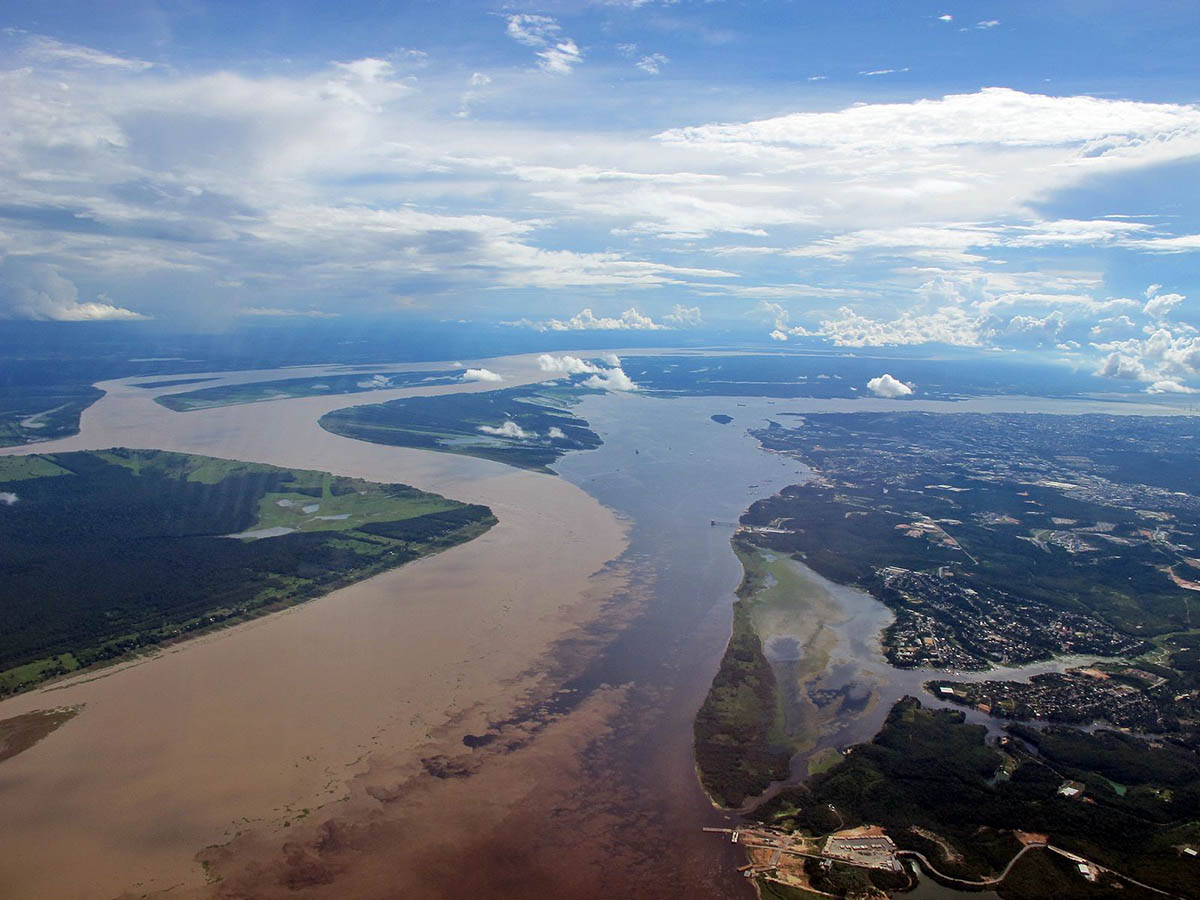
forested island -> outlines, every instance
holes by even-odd
[[[182,412],[226,406],[310,396],[336,395],[405,387],[425,387],[457,383],[464,370],[450,370],[389,372],[371,371],[241,383],[204,388],[158,396],[154,401],[174,411]],[[136,384],[136,387],[151,389],[192,383],[212,379],[182,379],[174,381]]]
[[[216,626],[230,624],[309,599],[479,535],[497,521],[487,507],[461,503],[400,484],[381,484],[319,472],[160,451],[119,449],[103,451],[0,457],[0,568],[6,573],[0,639],[0,696],[26,689],[44,679],[110,660]]]
[[[409,398],[337,410],[322,416],[318,424],[334,434],[371,442],[469,455],[552,474],[551,465],[568,451],[592,449],[603,443],[586,420],[570,412],[580,389],[541,385],[475,393],[457,393],[428,397]]]

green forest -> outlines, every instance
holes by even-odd
[[[0,695],[24,689],[46,678],[112,659],[201,630],[238,621],[302,601],[479,535],[497,521],[487,507],[460,503],[401,484],[380,484],[322,473],[160,451],[117,449],[107,451],[0,457],[0,568],[7,574],[0,599]]]
[[[365,372],[252,382],[218,386],[159,396],[154,401],[174,411],[183,412],[232,405],[300,397],[348,394],[393,388],[442,385],[456,383],[463,370],[451,371]],[[211,379],[181,379],[172,381],[138,384],[134,386],[149,389],[187,384]]]
[[[568,451],[594,449],[603,443],[586,421],[568,410],[579,390],[538,386],[474,393],[459,393],[404,399],[337,410],[322,416],[318,423],[328,431],[350,438],[391,445],[434,450],[474,456],[551,474],[551,465]]]
[[[0,385],[0,446],[11,446],[65,437],[78,432],[81,412],[103,395],[103,391],[89,385],[76,384],[56,385],[13,385]]]
[[[1031,729],[1022,730],[999,748],[986,745],[984,726],[967,724],[961,711],[925,709],[912,697],[897,702],[880,733],[869,743],[854,747],[841,763],[802,786],[789,787],[753,814],[764,823],[817,834],[864,823],[883,825],[900,847],[922,852],[948,875],[971,879],[998,874],[1020,848],[1012,830],[1048,834],[1051,843],[1167,891],[1194,897],[1200,884],[1200,861],[1180,855],[1179,847],[1200,842],[1200,774],[1191,755],[1161,750],[1162,759],[1140,739],[1106,733],[1097,745],[1069,729],[1054,729],[1043,737]],[[1154,896],[1131,888],[1115,895],[1088,884],[1068,868],[1056,867],[1048,853],[1037,852],[1023,858],[997,890],[1007,900],[1114,896]],[[1057,791],[1067,779],[1079,780],[1087,786],[1083,797],[1067,798]],[[913,830],[913,826],[941,837],[960,857],[952,860],[936,842]],[[1162,764],[1155,773],[1140,761]]]

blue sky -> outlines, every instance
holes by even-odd
[[[1200,17],[1189,2],[898,3],[647,2],[471,3],[8,3],[0,17],[0,128],[0,315],[67,320],[150,317],[184,327],[248,319],[370,315],[513,323],[518,329],[688,329],[748,323],[776,341],[854,347],[938,343],[1067,359],[1155,392],[1199,387],[1200,87],[1195,56]]]

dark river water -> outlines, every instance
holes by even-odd
[[[576,409],[606,441],[598,450],[568,455],[555,469],[631,523],[630,547],[624,560],[632,570],[631,603],[641,603],[632,624],[619,633],[602,657],[573,684],[582,692],[602,684],[631,686],[620,726],[595,750],[596,766],[630,826],[620,839],[628,843],[629,857],[653,855],[655,882],[672,884],[688,897],[749,897],[753,892],[733,870],[743,861],[737,849],[716,835],[702,834],[701,826],[730,825],[734,817],[713,808],[697,783],[692,752],[692,722],[715,673],[729,635],[732,601],[742,571],[729,543],[736,521],[749,504],[806,478],[806,467],[788,456],[763,451],[746,432],[783,412],[895,410],[895,404],[867,401],[776,400],[708,397],[667,399],[614,393],[586,397]],[[934,672],[895,670],[883,659],[878,634],[893,618],[887,608],[859,590],[832,584],[805,570],[836,601],[844,619],[834,628],[838,640],[820,687],[858,696],[863,701],[835,722],[813,751],[870,740],[895,701],[906,694],[918,695],[926,705],[939,705],[921,686]],[[959,404],[908,403],[904,409],[1056,412],[1117,411],[1088,403],[999,398]],[[1060,660],[1048,665],[961,675],[966,678],[1018,677],[1060,669],[1079,661]],[[916,897],[957,896],[926,880]],[[969,716],[997,731],[996,723],[972,711]],[[726,426],[710,420],[718,412],[734,417]],[[793,773],[805,773],[807,759],[796,759]],[[1123,412],[1137,411],[1133,404],[1110,404]],[[614,850],[614,863],[627,854]]]

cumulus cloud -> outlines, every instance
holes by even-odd
[[[500,382],[504,380],[502,375],[485,368],[468,368],[460,379],[465,382]]]
[[[551,426],[547,432],[547,437],[552,440],[559,440],[566,439],[567,436],[563,430],[557,426]]]
[[[777,328],[770,332],[769,336],[771,340],[783,342],[788,340],[788,334]]]
[[[599,367],[591,363],[570,355],[555,357],[549,354],[541,354],[537,360],[540,371],[571,375],[597,373],[601,371]]]
[[[613,391],[625,392],[638,390],[638,385],[625,373],[623,369],[619,368],[608,369],[592,376],[582,382],[583,387]]]
[[[1168,381],[1175,382],[1183,386],[1183,382],[1200,378],[1200,337],[1192,326],[1180,325],[1176,330],[1161,324],[1157,327],[1145,329],[1150,335],[1144,339],[1132,338],[1101,343],[1092,343],[1092,347],[1107,354],[1096,371],[1098,375],[1115,379],[1134,380],[1156,384]]]
[[[891,320],[876,319],[859,314],[849,307],[841,307],[837,317],[821,321],[821,333],[840,346],[867,347],[932,343],[942,343],[960,346],[978,346],[982,344],[980,332],[981,318],[958,307],[947,307],[923,314],[906,312]]]
[[[566,320],[552,319],[541,321],[520,320],[511,324],[533,328],[539,331],[610,330],[659,330],[668,326],[654,321],[651,317],[640,313],[634,306],[621,313],[619,317],[596,316],[590,307],[582,310],[577,314]]]
[[[895,398],[913,395],[913,388],[908,384],[897,379],[890,374],[886,373],[868,381],[866,386],[877,396],[887,398]]]
[[[663,317],[663,323],[672,327],[700,327],[703,323],[703,318],[699,306],[687,307],[681,304],[676,304],[671,312]]]
[[[537,437],[537,433],[523,429],[513,420],[506,420],[500,427],[484,425],[477,426],[479,431],[489,435],[520,440],[529,440]]]
[[[144,320],[148,317],[132,310],[113,305],[103,293],[95,301],[80,301],[76,284],[63,276],[55,266],[42,263],[30,263],[9,257],[0,268],[0,317],[23,318],[42,320],[79,322],[88,321],[125,321]]]
[[[629,391],[636,390],[637,386],[622,369],[620,359],[616,354],[606,353],[601,358],[608,368],[604,368],[596,364],[570,355],[554,356],[544,353],[537,358],[540,371],[563,375],[587,374],[591,376],[580,383],[583,387],[617,391]]]
[[[0,504],[7,506],[11,506],[18,502],[19,498],[17,494],[13,492],[0,492]]]
[[[1186,299],[1184,295],[1176,293],[1160,293],[1161,285],[1153,284],[1148,287],[1145,293],[1147,300],[1143,308],[1143,313],[1156,320],[1165,318],[1175,307]]]
[[[1146,388],[1147,393],[1194,393],[1197,391],[1174,380],[1161,380],[1153,383]]]
[[[1035,340],[1031,320],[1062,312],[1059,343],[1090,339],[1082,317],[1119,312],[1180,324],[1187,304],[1105,298],[1096,293],[1115,272],[1099,254],[1071,253],[1072,279],[1094,276],[1095,286],[1064,287],[1051,259],[1058,250],[1162,255],[1200,252],[1200,235],[1176,232],[1182,219],[1107,216],[1095,219],[1042,219],[1047,200],[1082,185],[1099,192],[1107,179],[1170,162],[1200,158],[1200,106],[1078,96],[1049,96],[1002,88],[828,108],[798,95],[793,113],[752,121],[736,120],[736,106],[687,105],[664,83],[662,101],[680,126],[648,137],[627,119],[607,119],[583,137],[579,117],[541,114],[564,106],[569,83],[522,67],[488,69],[405,53],[280,68],[154,64],[31,36],[11,36],[13,53],[0,66],[0,119],[15,136],[0,153],[0,182],[6,187],[3,245],[9,257],[48,260],[88,296],[17,304],[11,291],[0,292],[0,314],[57,318],[133,318],[140,312],[204,316],[313,314],[308,309],[378,313],[401,304],[440,311],[451,297],[497,297],[497,318],[525,303],[546,309],[540,329],[692,327],[695,297],[718,297],[706,317],[729,315],[732,298],[805,300],[805,334],[830,321],[829,339],[862,346],[930,339],[977,345]],[[560,75],[577,68],[586,51],[552,16],[509,12],[492,21],[535,66]],[[573,77],[569,97],[581,109],[626,109],[631,81]],[[471,104],[493,95],[505,98],[483,123],[470,119]],[[798,337],[801,325],[770,317],[763,331]],[[627,46],[625,67],[648,59],[665,72],[648,47]],[[834,297],[862,316],[848,322],[826,302]],[[544,307],[549,296],[578,298],[575,306]],[[985,269],[986,298],[974,297],[972,282]],[[583,305],[628,313],[569,313]],[[1090,338],[1097,344],[1117,337],[1113,328]],[[701,267],[714,255],[728,268]],[[617,307],[599,306],[643,290]]]

